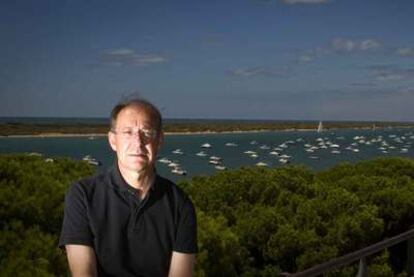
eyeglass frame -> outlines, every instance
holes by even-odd
[[[111,129],[110,131],[116,135],[120,135],[123,139],[127,140],[131,140],[134,137],[139,137],[141,141],[145,144],[148,144],[152,142],[157,136],[159,132],[159,131],[153,128],[142,128],[134,130],[134,128],[130,128],[122,130]]]

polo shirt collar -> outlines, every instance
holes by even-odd
[[[112,185],[117,189],[122,192],[138,193],[138,189],[135,188],[128,184],[123,177],[119,169],[117,162],[115,161],[111,169],[111,173],[112,179],[113,180]],[[155,177],[150,187],[149,192],[153,192],[156,190],[157,182],[156,180],[160,177],[158,175],[155,171]]]

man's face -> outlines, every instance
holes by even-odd
[[[161,131],[157,131],[154,122],[152,122],[151,118],[143,108],[138,106],[129,106],[120,111],[117,117],[115,129],[109,132],[109,141],[112,149],[116,152],[118,160],[118,165],[121,171],[126,172],[148,173],[153,170],[159,148],[160,148],[162,140],[162,135]]]

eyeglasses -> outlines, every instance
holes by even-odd
[[[116,130],[112,130],[110,131],[114,133],[126,140],[130,140],[134,138],[134,137],[138,137],[140,138],[142,143],[147,144],[151,142],[156,138],[157,134],[157,130],[148,128],[136,129],[136,130],[128,128],[129,129]]]

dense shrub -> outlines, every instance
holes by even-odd
[[[328,170],[316,173],[304,167],[294,166],[279,168],[247,167],[206,177],[198,177],[178,183],[192,198],[197,210],[199,233],[199,251],[196,268],[196,276],[276,276],[281,272],[295,272],[364,247],[408,229],[414,221],[414,161],[409,159],[391,158],[367,161],[354,164],[342,164]],[[22,155],[2,155],[0,159],[0,276],[64,276],[68,274],[65,255],[56,247],[62,221],[64,194],[69,184],[80,178],[94,173],[94,169],[85,163],[61,158],[48,163],[43,157]],[[395,261],[399,256],[391,258],[395,253],[384,251],[369,257],[369,273],[373,276],[390,276],[399,273],[390,265],[390,259]],[[355,276],[357,265],[353,265],[330,272],[327,276]]]
[[[228,246],[238,250],[214,253],[215,260],[225,259],[227,268],[231,268],[235,274],[244,276],[265,276],[270,269],[274,272],[293,272],[305,269],[335,257],[341,256],[407,230],[414,221],[414,161],[409,159],[389,158],[362,162],[355,164],[341,164],[331,169],[316,173],[304,167],[266,168],[244,168],[207,177],[199,177],[179,184],[191,195],[199,214],[200,253],[208,250],[211,230],[204,226],[220,226],[221,243],[215,241],[213,245]],[[392,270],[388,257],[379,253],[370,258],[370,272],[376,272],[377,276],[387,276]],[[217,276],[217,265],[212,272],[210,262],[206,259],[198,259],[197,274],[201,276]],[[357,266],[353,265],[330,273],[333,276],[355,276]],[[222,254],[221,258],[216,256]]]

